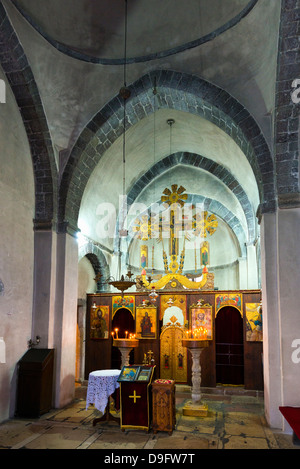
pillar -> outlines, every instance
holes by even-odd
[[[279,307],[278,304],[278,258],[277,247],[278,243],[277,230],[277,217],[276,213],[267,213],[262,216],[261,225],[261,271],[262,293],[263,329],[263,358],[265,415],[269,425],[274,428],[280,428],[282,424],[278,409],[282,402],[281,393],[281,383],[282,377],[280,351]]]
[[[279,284],[279,322],[281,334],[281,352],[282,382],[281,386],[282,390],[282,401],[281,405],[294,406],[300,406],[300,398],[299,394],[300,384],[300,325],[299,302],[300,270],[300,245],[299,241],[300,223],[300,207],[278,210],[278,260],[279,270],[278,274]],[[290,428],[283,418],[283,429],[286,430]],[[298,354],[296,353],[295,344],[298,349]]]
[[[251,244],[247,244],[247,288],[250,289],[257,289],[258,287],[258,279],[257,258],[256,247],[252,242]]]
[[[78,265],[78,246],[76,237],[66,232],[58,233],[51,229],[45,228],[35,230],[34,263],[34,284],[32,324],[32,340],[35,340],[36,336],[40,336],[39,348],[55,348],[55,364],[53,398],[53,404],[54,408],[60,408],[72,401],[74,397],[75,387],[76,344]]]
[[[245,257],[242,257],[238,258],[238,265],[239,285],[239,289],[244,290],[242,289],[247,289],[247,261]]]
[[[300,217],[300,208],[280,209],[275,213],[263,215],[261,224],[262,232],[262,279],[263,321],[264,375],[265,407],[267,421],[271,427],[281,429],[286,432],[291,432],[290,428],[279,412],[279,406],[300,406],[299,392],[300,386],[300,322],[298,293],[300,282],[300,247],[299,243]]]
[[[32,329],[31,338],[34,342],[37,335],[41,338],[39,346],[42,348],[53,348],[53,340],[54,310],[56,266],[56,234],[51,227],[44,229],[36,228],[34,235],[34,281],[33,302]]]
[[[77,239],[73,236],[67,233],[59,233],[57,236],[57,265],[56,284],[55,307],[54,339],[54,343],[56,350],[56,369],[55,392],[55,407],[60,408],[71,402],[74,397],[75,387],[75,369],[76,365],[77,305],[78,281],[78,248]]]

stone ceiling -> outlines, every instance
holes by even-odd
[[[256,121],[270,150],[273,142],[272,118],[275,104],[275,88],[280,2],[260,0],[195,0],[143,1],[128,0],[128,20],[126,81],[130,84],[154,70],[175,71],[206,80],[230,94]],[[32,0],[2,1],[28,59],[41,97],[56,157],[56,163],[62,181],[71,182],[63,175],[63,170],[68,169],[76,143],[89,124],[98,113],[116,99],[124,80],[124,0],[107,1],[93,2],[81,0],[49,1]],[[230,173],[244,192],[249,204],[253,225],[260,198],[259,178],[242,149],[222,130],[210,121],[191,112],[159,105],[160,92],[158,88],[154,114],[146,115],[128,129],[126,139],[126,179],[128,191],[138,183],[144,172],[172,153],[189,153],[208,159]],[[87,180],[80,209],[84,222],[91,225],[97,206],[105,200],[116,200],[118,196],[117,181],[122,181],[122,123],[119,118],[113,129],[117,137],[98,159],[97,166],[91,170]],[[215,199],[221,203],[227,200],[227,209],[238,218],[241,225],[249,228],[249,211],[245,210],[236,194],[202,167],[196,169],[203,172],[198,180],[210,180],[214,187]],[[187,190],[192,194],[204,196],[203,188],[194,182]],[[175,119],[171,148],[167,120],[170,116]],[[161,186],[170,181],[167,173],[159,177]],[[221,196],[227,191],[227,197]]]

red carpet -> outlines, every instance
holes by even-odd
[[[300,407],[293,407],[285,406],[283,407],[279,407],[279,409],[282,414],[285,418],[299,439],[300,439]]]

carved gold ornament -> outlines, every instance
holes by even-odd
[[[197,214],[193,216],[193,218],[192,227],[194,231],[196,236],[200,236],[201,237],[206,238],[207,234],[212,235],[216,230],[218,226],[218,222],[214,214],[208,215],[208,211],[205,211],[201,214]]]

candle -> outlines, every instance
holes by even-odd
[[[111,332],[112,337],[114,340],[114,332]]]
[[[118,340],[118,328],[115,328],[116,337]]]
[[[128,331],[125,331],[125,337],[127,340],[128,335]]]

